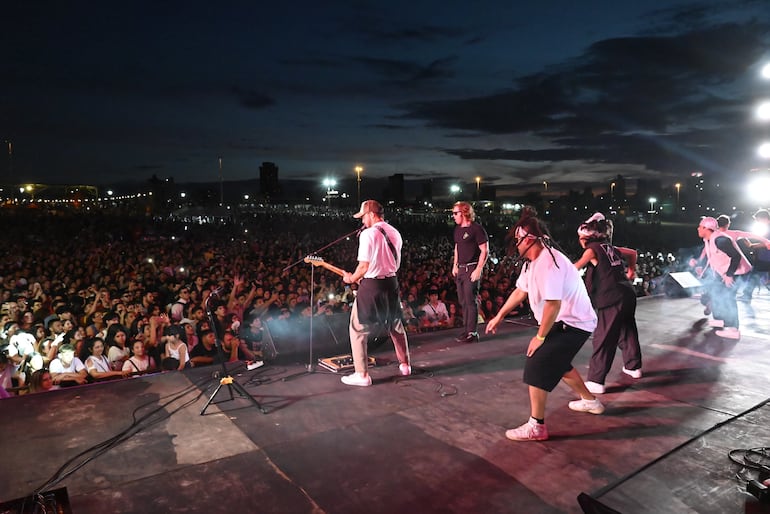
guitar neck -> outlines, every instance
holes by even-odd
[[[318,264],[319,265],[324,268],[340,276],[344,276],[344,270],[336,266],[330,264],[324,261]]]

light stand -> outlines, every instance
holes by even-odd
[[[307,262],[310,266],[310,283],[309,288],[310,310],[309,333],[309,358],[305,371],[297,374],[285,377],[281,380],[286,381],[296,377],[314,373],[316,372],[315,365],[313,358],[313,320],[317,311],[315,306],[314,289],[314,264],[305,257],[289,265],[281,271],[284,273],[300,263]],[[351,232],[342,236],[328,244],[310,253],[309,255],[316,255],[350,237],[355,234],[359,233],[363,229],[359,228]]]
[[[213,401],[223,386],[227,386],[231,401],[235,399],[233,389],[242,397],[247,399],[263,413],[267,413],[261,405],[253,396],[249,394],[241,384],[233,379],[229,374],[226,364],[226,358],[224,353],[219,335],[217,332],[215,320],[210,305],[211,296],[218,295],[218,290],[206,298],[205,305],[210,325],[215,337],[215,345],[218,354],[221,360],[222,369],[219,383],[206,403],[201,410],[200,415],[204,415],[206,410]]]

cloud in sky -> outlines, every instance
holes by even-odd
[[[10,165],[17,180],[99,182],[143,177],[147,170],[182,181],[210,181],[222,155],[227,179],[254,178],[262,161],[275,161],[283,176],[304,177],[351,174],[356,163],[365,165],[365,176],[405,175],[469,180],[481,174],[487,183],[601,182],[617,174],[671,179],[697,169],[722,175],[763,164],[754,156],[759,137],[769,132],[753,123],[750,110],[755,99],[770,95],[770,83],[757,81],[758,68],[767,57],[770,31],[762,2],[658,2],[655,9],[600,1],[543,3],[486,1],[474,5],[452,6],[439,2],[381,4],[353,1],[324,5],[308,2],[273,5],[217,6],[195,0],[183,4],[142,2],[112,6],[11,3],[0,42],[7,51],[0,81],[0,138],[14,142],[12,160],[0,155],[0,172],[8,176]]]
[[[508,91],[480,97],[451,100],[417,102],[404,106],[404,118],[424,120],[433,127],[474,132],[482,139],[485,134],[528,134],[542,141],[540,147],[533,147],[531,139],[501,147],[450,147],[446,152],[466,160],[492,160],[538,162],[572,161],[581,166],[637,164],[652,174],[674,175],[696,169],[723,174],[745,165],[756,147],[756,128],[747,123],[747,101],[752,97],[744,79],[766,53],[768,25],[752,22],[742,25],[730,23],[672,36],[649,36],[608,39],[592,44],[586,52],[557,69],[523,77]]]

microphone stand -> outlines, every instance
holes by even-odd
[[[314,295],[314,270],[315,266],[309,262],[310,268],[310,292],[309,290],[310,302],[309,341],[309,353],[308,362],[306,365],[306,370],[297,374],[285,377],[281,380],[286,381],[296,377],[314,373],[316,372],[315,365],[313,358],[313,320],[317,311]],[[362,226],[315,250],[309,253],[307,256],[316,255],[329,248],[356,234],[360,233],[364,227]],[[299,264],[305,261],[304,257],[285,267],[281,272],[284,273]],[[331,332],[331,325],[329,329]]]
[[[256,399],[246,391],[244,387],[230,376],[226,364],[226,355],[223,350],[220,338],[217,332],[215,320],[210,304],[212,296],[219,296],[220,293],[218,289],[212,293],[206,298],[205,307],[208,317],[210,326],[215,336],[215,346],[220,359],[222,368],[219,383],[206,403],[201,410],[200,415],[204,415],[207,409],[219,392],[222,387],[226,385],[229,391],[230,401],[234,400],[234,390],[242,397],[247,399],[263,413],[267,412]]]

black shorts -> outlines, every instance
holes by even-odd
[[[524,369],[523,381],[527,384],[550,392],[554,389],[564,375],[572,369],[572,361],[590,335],[590,332],[575,328],[560,322],[556,322],[539,349],[531,356],[527,358]]]

